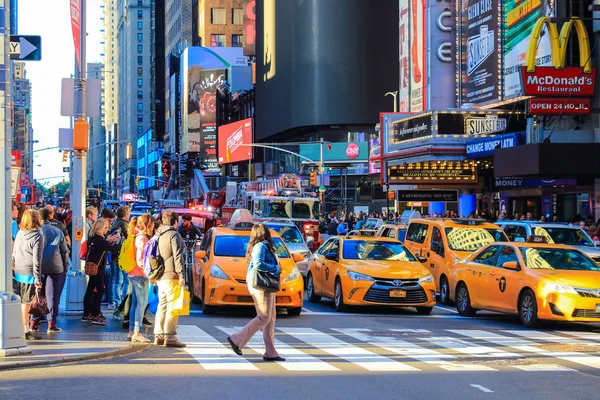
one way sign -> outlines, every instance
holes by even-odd
[[[42,59],[41,36],[33,36],[11,35],[10,51],[11,59],[26,61],[38,61]]]

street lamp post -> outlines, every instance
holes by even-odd
[[[388,92],[384,95],[386,96],[390,95],[393,96],[394,102],[394,112],[397,112],[397,97],[398,91],[393,91],[395,92]]]

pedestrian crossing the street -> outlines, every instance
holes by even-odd
[[[178,327],[178,337],[188,345],[184,350],[204,369],[210,371],[242,371],[259,373],[268,369],[274,364],[283,371],[298,372],[328,372],[335,373],[353,370],[373,372],[402,373],[413,373],[422,371],[477,372],[513,371],[536,372],[572,372],[580,370],[600,370],[600,334],[592,332],[520,330],[489,330],[441,329],[434,330],[414,329],[393,329],[373,330],[365,328],[343,328],[319,329],[304,327],[276,327],[276,347],[281,356],[286,358],[286,362],[266,363],[261,358],[265,350],[260,330],[244,349],[244,357],[237,356],[226,342],[226,337],[239,330],[241,326],[221,326],[201,328],[194,325],[183,325]]]

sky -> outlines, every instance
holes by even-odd
[[[26,62],[26,73],[32,84],[32,122],[34,133],[34,140],[40,140],[34,146],[34,150],[58,146],[58,128],[70,128],[69,118],[60,116],[61,90],[61,78],[69,78],[74,72],[74,47],[71,28],[69,0],[19,0],[19,19],[18,34],[27,35],[38,35],[42,37],[42,60]],[[40,183],[52,185],[61,181],[63,175],[67,181],[69,173],[62,173],[62,167],[68,167],[68,163],[62,163],[62,155],[57,149],[34,153],[34,176]],[[87,62],[102,62],[101,27],[102,29],[102,0],[87,0]],[[44,179],[57,176],[58,178]]]

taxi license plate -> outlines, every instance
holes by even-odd
[[[406,298],[406,291],[397,289],[391,289],[389,293],[389,296],[392,298]]]
[[[596,307],[595,311],[596,313],[600,313],[600,304],[597,304]]]

